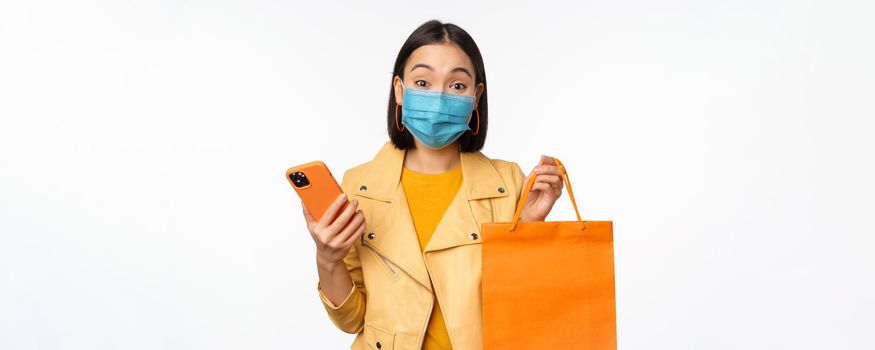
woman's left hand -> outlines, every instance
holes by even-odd
[[[527,177],[526,182],[533,176],[536,176],[535,181],[523,207],[520,220],[523,221],[544,221],[546,217],[551,210],[556,201],[561,195],[563,187],[563,180],[558,167],[552,157],[542,155],[539,164],[535,168],[533,173]]]

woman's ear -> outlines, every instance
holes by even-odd
[[[486,86],[482,83],[478,83],[475,89],[475,108],[477,108],[481,96]]]
[[[403,88],[401,84],[401,79],[400,77],[396,75],[393,79],[393,85],[395,97],[396,104],[401,105],[403,104]]]

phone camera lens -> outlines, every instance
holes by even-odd
[[[304,173],[299,171],[291,174],[289,176],[295,186],[301,188],[299,187],[304,187],[310,184],[310,183],[305,174]]]

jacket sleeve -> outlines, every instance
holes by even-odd
[[[361,263],[358,253],[357,245],[353,244],[349,251],[343,260],[353,282],[353,287],[345,299],[340,305],[336,305],[327,298],[322,291],[321,287],[317,283],[317,290],[324,307],[327,312],[330,319],[338,328],[347,333],[355,334],[363,330],[366,299],[366,294],[361,267]],[[348,172],[344,173],[341,186],[342,190],[349,195],[348,187]]]

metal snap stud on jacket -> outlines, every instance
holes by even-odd
[[[374,239],[375,237],[375,233],[371,232],[372,233],[368,233],[367,237],[370,239]]]
[[[506,190],[502,187],[499,187],[498,190],[499,193],[504,193],[505,191]]]
[[[381,349],[381,344],[378,340],[376,343],[376,345],[375,343],[377,349]]]
[[[476,233],[471,233],[470,236],[472,240],[477,240],[478,238],[478,234]]]
[[[361,192],[365,192],[367,190],[367,186],[365,185],[361,185],[359,189]]]

